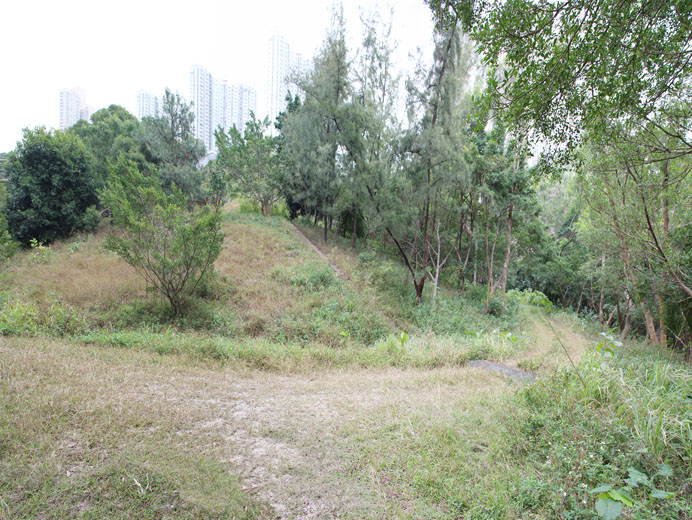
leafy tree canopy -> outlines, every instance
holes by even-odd
[[[104,188],[110,161],[115,161],[118,155],[123,154],[128,158],[135,161],[142,167],[146,162],[139,143],[136,139],[136,135],[139,124],[136,118],[120,105],[111,105],[106,108],[100,109],[91,116],[91,122],[81,120],[70,128],[70,132],[79,136],[92,156],[96,181],[99,188]]]
[[[88,154],[83,143],[76,135],[62,131],[51,131],[41,127],[34,130],[25,129],[22,140],[11,154],[7,168],[9,177],[8,196],[5,213],[11,233],[15,239],[24,244],[29,244],[32,238],[47,243],[65,237],[86,226],[85,211],[98,202]]]
[[[246,124],[244,135],[234,126],[226,133],[220,127],[215,133],[217,144],[219,150],[218,163],[227,170],[232,186],[238,191],[258,202],[261,206],[264,216],[270,216],[272,205],[281,197],[279,181],[280,169],[279,157],[277,151],[277,139],[265,133],[270,125],[268,118],[260,122],[251,112],[251,118]]]
[[[179,94],[173,94],[170,90],[166,89],[163,101],[163,116],[156,118],[145,117],[140,126],[139,138],[143,144],[146,159],[159,167],[162,183],[165,190],[171,194],[173,185],[180,189],[190,199],[197,199],[201,197],[202,175],[196,166],[205,153],[204,144],[193,136],[194,114],[191,109],[190,105],[186,104]]]
[[[552,151],[564,158],[582,139],[584,129],[601,129],[614,119],[646,121],[689,89],[692,66],[692,3],[680,0],[634,1],[604,0],[427,0],[438,24],[448,25],[461,19],[478,44],[488,70],[489,107],[498,109],[497,114],[511,122],[515,131],[530,127],[551,145]],[[685,131],[676,131],[676,137],[685,141]],[[686,117],[691,116],[688,103]]]

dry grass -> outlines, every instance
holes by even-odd
[[[58,242],[50,247],[50,256],[44,263],[40,259],[32,260],[33,251],[21,251],[2,274],[3,281],[20,297],[27,297],[44,307],[51,304],[56,297],[73,306],[84,309],[89,308],[102,308],[123,303],[145,294],[145,284],[132,267],[115,255],[107,252],[101,248],[105,230],[94,236],[81,236],[69,242]],[[74,253],[69,247],[75,248]],[[75,244],[80,244],[77,250]]]
[[[559,367],[572,366],[562,347],[563,344],[574,363],[579,363],[584,353],[594,345],[594,340],[586,334],[576,331],[576,323],[570,321],[568,317],[560,313],[547,316],[542,313],[533,313],[529,319],[529,337],[525,342],[526,348],[509,362],[527,370],[542,370],[550,372]],[[550,319],[550,325],[545,321]]]
[[[478,397],[508,388],[503,378],[466,368],[446,368],[434,370],[322,371],[311,374],[283,376],[264,372],[215,369],[176,357],[163,357],[147,353],[76,346],[56,341],[11,339],[0,342],[2,365],[1,395],[10,412],[15,438],[34,447],[12,448],[4,461],[27,482],[42,483],[41,474],[70,476],[64,485],[77,486],[75,479],[88,478],[126,452],[136,463],[138,482],[150,473],[161,474],[174,483],[182,501],[210,512],[221,511],[229,490],[219,487],[219,475],[210,470],[215,480],[205,486],[200,482],[206,473],[191,479],[185,466],[215,459],[222,471],[241,477],[241,484],[256,500],[271,503],[278,518],[310,518],[341,517],[347,514],[371,518],[381,512],[403,510],[416,496],[401,496],[399,502],[391,500],[389,483],[379,481],[363,445],[381,432],[402,428],[412,414],[436,423],[463,409],[478,409]],[[18,493],[4,497],[13,511],[18,507]]]
[[[347,280],[352,280],[354,272],[358,270],[360,266],[358,259],[358,252],[351,249],[351,241],[344,238],[332,232],[328,233],[328,242],[326,245],[323,240],[323,229],[319,227],[306,225],[302,222],[296,222],[299,229],[322,253],[326,255],[330,262],[339,268]]]
[[[278,218],[271,218],[271,226],[253,224],[247,221],[248,217],[239,220],[234,212],[223,227],[226,236],[223,249],[215,265],[217,272],[231,280],[237,289],[234,298],[234,304],[248,319],[269,320],[284,314],[294,302],[296,295],[290,286],[278,283],[271,277],[276,268],[298,265],[317,256],[300,242],[288,223]],[[265,218],[256,215],[257,220]]]

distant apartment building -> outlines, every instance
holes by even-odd
[[[162,113],[159,98],[149,91],[141,90],[137,92],[137,118],[140,120],[146,117],[159,117]]]
[[[297,92],[297,88],[292,81],[294,77],[304,75],[309,69],[309,61],[299,53],[295,53],[282,35],[275,34],[269,38],[267,68],[267,90],[266,107],[269,118],[273,122],[278,114],[286,108],[286,96],[289,92],[294,96]]]
[[[80,88],[74,87],[70,89],[61,89],[59,96],[59,129],[65,129],[70,127],[82,119],[89,120],[91,113],[91,109],[85,104],[85,92]]]
[[[220,127],[226,131],[235,125],[243,133],[245,124],[250,116],[250,111],[257,112],[257,94],[255,89],[241,85],[231,85],[227,81],[215,79],[204,67],[196,65],[190,68],[190,99],[195,117],[194,126],[194,136],[204,142],[206,149],[210,152],[216,150],[214,131]]]

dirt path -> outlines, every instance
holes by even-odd
[[[333,269],[339,278],[346,280],[346,276],[340,268],[334,264],[330,262],[329,258],[297,227],[293,222],[292,225],[297,234],[327,263],[331,269]]]
[[[383,372],[324,373],[314,377],[258,374],[239,379],[237,374],[227,373],[216,377],[213,396],[194,378],[160,383],[154,388],[152,396],[182,407],[195,403],[200,413],[188,432],[197,438],[204,438],[216,446],[218,457],[231,465],[242,478],[247,489],[272,505],[278,518],[338,518],[350,511],[378,509],[380,496],[373,483],[354,477],[349,470],[352,460],[358,458],[357,448],[349,441],[349,432],[365,436],[370,428],[381,426],[375,418],[408,413],[430,406],[440,406],[453,401],[472,399],[476,392],[507,388],[501,377],[481,375],[469,368],[428,371],[394,370]]]
[[[367,457],[361,451],[363,439],[379,439],[382,433],[411,422],[409,418],[419,413],[431,418],[445,413],[452,417],[478,409],[481,396],[499,396],[510,387],[503,376],[468,367],[422,370],[406,369],[334,371],[295,375],[171,365],[172,361],[145,353],[74,346],[57,341],[13,340],[0,341],[0,355],[23,392],[40,380],[40,394],[69,397],[72,413],[87,417],[96,410],[109,410],[108,429],[112,428],[111,421],[128,425],[143,424],[144,433],[132,434],[138,438],[149,430],[165,434],[166,443],[184,452],[201,452],[223,463],[231,474],[240,477],[246,492],[272,506],[276,518],[287,519],[387,517],[373,512],[386,511],[392,499],[386,482],[379,482],[376,469],[369,469]],[[72,429],[69,442],[77,446],[91,442]]]
[[[514,366],[532,366],[531,370],[544,369],[550,369],[563,365],[570,365],[569,360],[563,349],[563,345],[573,361],[577,364],[586,350],[593,345],[593,340],[587,337],[584,333],[578,332],[576,323],[568,323],[568,319],[560,315],[546,315],[540,314],[534,316],[531,325],[532,329],[528,347],[510,362]]]

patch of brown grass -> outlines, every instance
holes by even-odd
[[[267,321],[285,315],[294,307],[300,305],[300,296],[297,290],[289,285],[277,282],[272,275],[277,268],[290,268],[311,260],[318,260],[317,255],[302,242],[288,222],[275,218],[272,223],[277,226],[263,226],[239,218],[233,212],[230,222],[225,222],[223,228],[226,235],[222,252],[216,262],[215,266],[218,273],[230,279],[237,289],[234,304],[247,321],[249,328],[248,333],[255,335],[261,333]]]
[[[18,428],[20,441],[34,446],[5,461],[24,478],[37,479],[48,469],[56,475],[84,478],[122,452],[128,452],[140,466],[170,477],[179,487],[182,498],[213,511],[222,505],[228,489],[212,486],[197,474],[199,457],[216,460],[231,474],[239,475],[252,496],[273,505],[276,518],[311,518],[342,517],[357,509],[367,518],[392,507],[391,485],[379,480],[369,461],[362,459],[362,443],[387,442],[382,450],[398,450],[399,436],[420,435],[423,425],[453,422],[461,409],[475,414],[477,397],[509,388],[503,379],[493,374],[462,367],[427,370],[407,369],[320,371],[308,374],[278,375],[273,373],[212,367],[177,356],[160,356],[151,353],[73,345],[65,342],[34,339],[0,339],[0,398],[10,403],[11,420]],[[397,498],[403,503],[417,500],[414,494]],[[41,461],[48,454],[49,467]]]
[[[50,246],[52,253],[45,263],[31,259],[33,251],[22,251],[12,261],[2,276],[7,287],[12,289],[19,297],[25,296],[43,306],[49,305],[57,298],[73,306],[81,308],[100,308],[122,303],[145,294],[145,284],[132,267],[115,255],[107,252],[101,247],[105,233],[103,232],[95,236],[79,237],[68,242],[60,242]],[[75,243],[81,243],[78,250],[71,251],[70,246]]]

